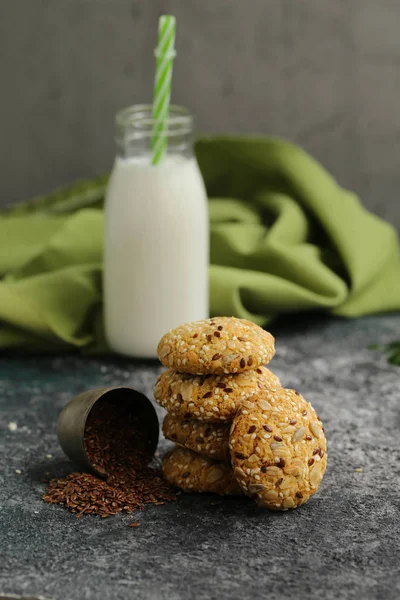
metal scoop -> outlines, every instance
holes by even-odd
[[[148,453],[150,462],[157,447],[159,436],[159,421],[155,410],[150,400],[143,394],[130,387],[112,387],[95,389],[83,392],[75,397],[66,404],[59,416],[57,424],[57,435],[61,446],[66,455],[75,463],[84,470],[94,472],[103,477],[107,474],[91,463],[85,448],[84,438],[86,423],[89,415],[96,402],[106,396],[108,400],[117,402],[122,401],[131,403],[133,412],[140,420],[146,432],[146,447],[142,449]]]

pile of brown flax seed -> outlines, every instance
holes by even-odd
[[[88,513],[106,517],[124,511],[128,513],[147,504],[163,504],[176,499],[171,485],[163,478],[161,470],[147,466],[150,458],[145,449],[145,433],[142,425],[129,409],[128,403],[121,402],[115,403],[104,397],[96,403],[88,418],[84,436],[86,452],[91,462],[101,471],[105,473],[104,479],[88,473],[75,472],[63,478],[52,480],[42,498],[49,503],[63,505],[78,517]]]

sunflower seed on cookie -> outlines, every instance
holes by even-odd
[[[238,412],[231,427],[229,441],[232,464],[235,476],[245,493],[253,497],[259,505],[274,510],[284,510],[297,507],[307,501],[317,490],[325,471],[327,458],[325,437],[321,422],[311,405],[295,390],[281,388],[273,390],[266,389],[253,396]]]
[[[254,370],[236,374],[222,375],[194,375],[178,373],[169,369],[160,375],[154,389],[154,396],[157,402],[171,414],[181,419],[189,419],[213,423],[220,421],[230,422],[241,404],[257,392],[265,388],[281,387],[278,377],[267,368],[262,366]]]
[[[197,374],[211,373],[216,374],[238,373],[254,369],[269,362],[275,354],[274,339],[272,335],[257,325],[247,320],[233,317],[216,317],[211,319],[192,322],[180,326],[165,334],[158,345],[158,355],[161,362],[167,367],[176,371]]]
[[[163,461],[163,473],[165,478],[172,484],[187,492],[193,492],[216,493],[222,495],[242,495],[243,493],[234,476],[233,471],[229,463],[217,461],[210,458],[201,456],[190,450],[182,448],[176,448],[164,456]]]
[[[220,460],[230,462],[229,441],[229,431],[230,425],[223,423],[207,423],[199,421],[189,420],[181,420],[168,413],[164,420],[162,428],[165,437],[180,446],[192,450],[201,455]]]

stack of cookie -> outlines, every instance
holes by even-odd
[[[213,319],[186,324],[171,331],[162,338],[158,347],[159,358],[168,369],[159,378],[154,390],[155,400],[168,411],[163,424],[163,431],[166,438],[173,441],[180,447],[172,451],[164,460],[164,470],[167,478],[184,490],[216,492],[222,494],[242,493],[234,477],[230,464],[229,431],[233,418],[241,405],[257,392],[263,389],[280,387],[279,378],[264,366],[274,355],[274,339],[272,335],[249,321],[233,318],[219,317]]]
[[[274,337],[250,321],[235,318],[219,317],[186,324],[168,332],[159,343],[158,354],[161,361],[168,369],[158,379],[154,392],[156,401],[168,411],[162,427],[165,436],[178,446],[164,457],[163,469],[166,479],[185,491],[225,494],[247,494],[254,498],[258,504],[276,510],[294,508],[303,503],[317,490],[326,466],[326,441],[319,419],[312,407],[295,391],[282,388],[278,378],[264,366],[274,355]]]

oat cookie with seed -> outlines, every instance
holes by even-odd
[[[179,446],[192,450],[201,455],[210,457],[218,460],[230,462],[229,441],[229,424],[221,423],[208,423],[192,420],[181,420],[173,415],[167,414],[164,420],[162,428],[165,437]]]
[[[245,493],[254,498],[259,505],[274,510],[284,510],[297,507],[307,501],[317,490],[326,469],[326,440],[322,424],[311,405],[295,390],[281,388],[274,390],[265,390],[256,395],[250,400],[243,403],[231,426],[229,441],[232,464],[235,476]]]
[[[216,317],[211,319],[192,322],[180,326],[165,334],[158,345],[158,355],[161,362],[167,367],[176,371],[196,374],[219,373],[223,374],[244,372],[268,363],[275,355],[274,340],[272,335],[257,325],[247,320],[233,317]]]
[[[163,461],[163,473],[166,480],[184,491],[193,492],[216,493],[220,495],[242,495],[243,493],[240,487],[234,477],[232,468],[229,463],[214,460],[210,458],[201,456],[190,450],[182,448],[176,448],[164,456]]]
[[[255,393],[265,388],[274,388],[280,385],[279,378],[264,366],[243,373],[224,375],[193,375],[180,373],[170,370],[165,371],[159,376],[154,391],[154,396],[157,402],[171,414],[181,419],[197,420],[211,423],[220,421],[231,422],[242,402],[249,398]]]

